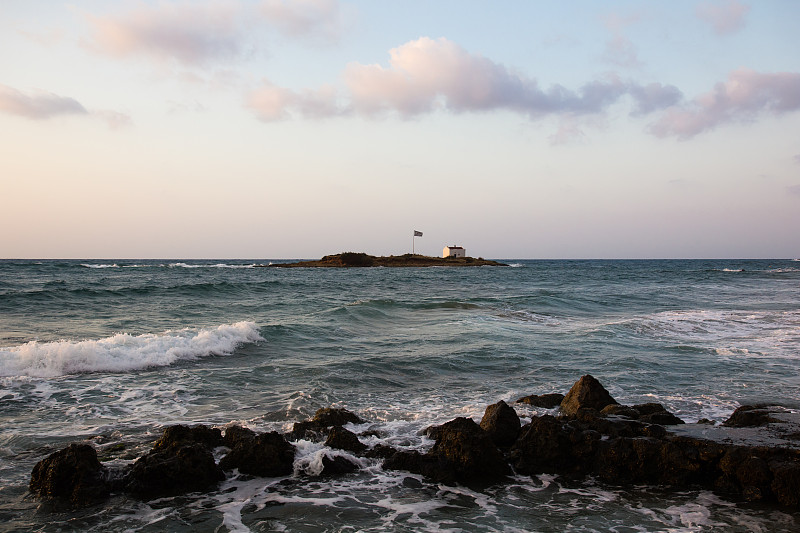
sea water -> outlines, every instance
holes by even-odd
[[[465,415],[479,421],[486,406],[501,399],[510,403],[524,395],[566,391],[583,374],[594,374],[620,403],[659,402],[689,423],[704,418],[722,422],[740,404],[769,401],[800,409],[800,262],[795,260],[509,261],[511,267],[315,269],[259,268],[269,260],[207,261],[122,260],[30,261],[0,260],[0,530],[19,531],[712,531],[799,531],[800,511],[729,501],[707,490],[607,485],[591,479],[571,481],[548,475],[511,477],[507,482],[486,486],[443,485],[409,473],[383,470],[379,461],[357,458],[359,472],[335,478],[319,478],[323,455],[346,454],[312,442],[299,441],[292,475],[279,478],[251,478],[231,475],[214,491],[144,502],[121,494],[91,508],[69,512],[46,509],[26,489],[35,463],[73,441],[89,441],[108,465],[121,468],[146,452],[167,424],[243,425],[258,431],[286,431],[324,406],[346,407],[368,422],[349,429],[372,432],[362,442],[425,451],[433,442],[420,434],[425,427]],[[546,410],[516,404],[523,423]]]

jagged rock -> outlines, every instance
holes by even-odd
[[[504,401],[500,401],[487,407],[479,426],[485,431],[496,445],[502,448],[511,446],[516,440],[520,430],[521,425],[519,417],[514,409],[507,405]]]
[[[154,444],[153,449],[155,451],[165,450],[172,447],[181,446],[188,443],[196,443],[210,449],[223,445],[223,441],[221,431],[217,428],[213,428],[203,425],[192,426],[178,425],[173,425],[165,428],[161,438]]]
[[[602,415],[606,415],[619,416],[631,419],[637,419],[642,415],[639,411],[632,407],[618,404],[610,404],[605,407],[600,411]]]
[[[346,474],[358,470],[359,465],[344,457],[339,456],[330,457],[326,455],[322,457],[323,470],[320,475],[323,476],[333,476]]]
[[[517,471],[523,474],[551,473],[578,474],[586,470],[585,457],[590,457],[602,435],[595,430],[583,430],[574,427],[550,415],[535,418],[521,429],[520,436],[511,449],[509,455],[511,463]]]
[[[243,474],[268,477],[287,475],[292,473],[295,453],[295,447],[285,440],[283,436],[276,432],[270,432],[257,435],[251,438],[240,438],[231,450],[220,462],[220,467],[224,470],[231,470],[236,468]]]
[[[763,406],[741,406],[735,410],[732,414],[722,425],[728,427],[757,427],[764,426],[772,422],[776,421],[770,414],[770,408]]]
[[[335,426],[331,429],[325,444],[326,446],[356,453],[360,453],[367,449],[367,446],[361,442],[355,434],[344,428],[339,426]]]
[[[437,457],[445,460],[454,466],[457,479],[463,480],[478,479],[496,479],[511,473],[510,469],[503,456],[492,440],[482,428],[471,419],[460,417],[442,425],[438,439],[429,452],[431,456]]]
[[[213,455],[205,444],[187,442],[182,444],[177,443],[150,451],[135,462],[125,476],[125,488],[140,497],[149,499],[159,497],[213,489],[225,476],[220,467],[216,465]]]
[[[223,440],[223,445],[231,449],[235,448],[237,444],[243,441],[249,441],[256,437],[256,432],[248,428],[244,428],[238,425],[234,425],[226,428]]]
[[[531,395],[520,398],[515,403],[522,403],[542,408],[554,408],[559,406],[564,399],[564,395],[559,393],[548,393],[550,394],[536,395]]]
[[[342,426],[348,423],[359,424],[366,422],[353,413],[343,408],[319,408],[312,419],[300,422],[294,424],[293,429],[287,437],[291,440],[298,440],[302,439],[319,440],[327,433],[329,428],[337,426]]]
[[[32,472],[29,488],[32,493],[43,498],[72,507],[84,507],[95,503],[107,497],[110,491],[107,469],[99,462],[95,449],[87,444],[73,443],[63,449],[53,453],[35,465]]]
[[[617,403],[599,381],[590,375],[584,375],[571,388],[561,403],[560,406],[563,413],[568,416],[574,416],[580,408],[592,408],[600,411],[608,405]]]

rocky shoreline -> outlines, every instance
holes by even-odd
[[[346,409],[323,408],[311,419],[295,423],[291,433],[259,433],[236,425],[222,429],[205,426],[169,426],[151,450],[124,468],[110,468],[100,462],[93,445],[75,442],[39,461],[31,472],[30,492],[57,507],[80,508],[97,503],[116,493],[126,493],[144,500],[193,492],[211,491],[233,471],[249,476],[268,477],[288,476],[293,472],[296,440],[323,442],[328,448],[348,451],[352,456],[382,462],[384,468],[418,474],[438,483],[501,483],[511,475],[556,474],[570,479],[592,476],[611,485],[646,484],[670,487],[704,487],[730,499],[770,503],[796,509],[800,507],[800,415],[777,405],[740,407],[720,426],[704,420],[688,425],[657,403],[628,406],[619,405],[596,379],[586,374],[566,393],[523,397],[517,402],[558,409],[558,415],[535,416],[523,427],[515,410],[503,401],[488,406],[480,423],[462,417],[424,431],[436,443],[425,453],[378,445],[370,448],[345,426],[366,422]],[[340,454],[324,456],[321,476],[338,476],[359,470],[360,464]],[[216,462],[215,455],[225,454]]]
[[[443,266],[461,267],[480,266],[509,266],[496,261],[470,257],[449,257],[445,258],[426,256],[415,254],[407,254],[396,256],[374,256],[364,253],[346,252],[338,254],[324,256],[319,260],[313,260],[288,263],[273,263],[265,266],[277,268],[343,268],[366,267],[420,267]]]

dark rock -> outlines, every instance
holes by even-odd
[[[179,447],[185,444],[194,443],[199,444],[209,449],[223,445],[223,441],[220,430],[203,425],[199,425],[190,427],[183,425],[173,425],[165,428],[161,438],[153,446],[153,451],[165,450],[172,447]]]
[[[642,415],[639,411],[632,407],[616,404],[610,404],[603,408],[600,413],[605,416],[619,416],[631,419],[637,419]]]
[[[461,417],[448,422],[441,427],[439,438],[429,452],[429,455],[445,460],[454,467],[455,475],[458,480],[488,480],[495,479],[511,474],[510,468],[501,453],[487,433],[471,419]]]
[[[325,445],[335,449],[339,449],[356,453],[362,453],[368,447],[360,441],[357,435],[342,427],[336,426],[331,429],[327,439]]]
[[[347,474],[355,471],[359,469],[359,465],[344,457],[339,456],[330,457],[326,455],[322,459],[323,469],[320,475],[323,476],[333,476]]]
[[[790,458],[774,458],[769,463],[770,469],[773,476],[773,480],[771,484],[771,490],[778,502],[782,505],[792,507],[800,507],[800,461],[796,455]]]
[[[258,476],[273,477],[292,474],[295,451],[295,447],[284,439],[282,435],[276,432],[262,433],[250,439],[246,438],[240,439],[227,455],[220,460],[220,467],[225,470],[238,469],[240,473]]]
[[[522,403],[542,408],[554,408],[559,406],[564,398],[564,394],[554,393],[548,393],[550,394],[536,395],[531,395],[520,398],[515,403]]]
[[[487,407],[479,426],[484,430],[498,447],[505,448],[511,446],[516,440],[519,434],[521,425],[519,417],[514,409],[501,400],[497,403]]]
[[[716,422],[712,420],[706,418],[702,418],[697,421],[697,424],[705,425],[709,425],[712,426],[716,424]]]
[[[322,408],[317,410],[313,418],[302,422],[295,423],[292,430],[287,437],[291,440],[307,439],[312,440],[321,440],[328,432],[329,427],[342,426],[348,423],[359,424],[366,422],[353,413],[343,408]]]
[[[665,410],[666,411],[653,413],[641,416],[639,420],[646,423],[662,425],[671,425],[684,424],[683,420]]]
[[[590,375],[583,375],[572,387],[562,401],[560,405],[562,412],[568,416],[575,416],[578,410],[585,407],[592,408],[600,411],[608,405],[617,403],[600,383],[600,382]]]
[[[415,489],[419,489],[423,488],[423,483],[419,480],[415,478],[409,477],[405,477],[402,482],[402,485],[405,487]]]
[[[535,418],[522,428],[520,436],[510,450],[510,460],[515,469],[522,474],[553,473],[575,474],[584,470],[585,466],[578,455],[590,455],[596,442],[602,437],[598,432],[577,429],[550,415]]]
[[[764,426],[777,420],[770,416],[770,411],[768,408],[759,406],[741,406],[734,411],[729,419],[725,421],[722,425],[728,427],[759,427]]]
[[[220,467],[216,465],[213,455],[206,445],[195,443],[178,444],[174,443],[154,450],[139,458],[131,467],[125,477],[125,488],[140,497],[149,499],[159,497],[213,489],[225,476]]]
[[[651,402],[652,403],[638,404],[633,406],[632,408],[639,413],[640,416],[654,414],[654,413],[665,412],[666,410],[663,405],[659,403]]]
[[[250,441],[257,436],[253,430],[236,425],[234,425],[226,428],[223,440],[223,444],[227,447],[231,449],[235,448],[238,443],[244,441]]]
[[[95,449],[91,445],[73,443],[41,460],[33,468],[29,488],[32,493],[43,498],[71,507],[83,507],[96,503],[109,495],[110,491],[107,469],[99,462]]]
[[[378,444],[365,452],[364,456],[368,458],[379,459],[387,459],[396,453],[397,453],[397,449],[387,445],[382,444]]]

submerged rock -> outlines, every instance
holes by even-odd
[[[328,432],[329,428],[333,427],[346,425],[347,423],[360,424],[366,422],[355,414],[343,408],[322,408],[317,410],[312,419],[300,422],[294,424],[293,429],[287,436],[289,439],[294,441],[302,439],[315,440],[321,440]]]
[[[558,407],[564,399],[564,395],[559,393],[548,393],[550,394],[536,395],[531,395],[520,398],[515,402],[531,405],[535,407],[546,408],[550,409]]]
[[[224,477],[223,471],[215,462],[212,452],[202,443],[186,443],[173,445],[163,449],[153,450],[136,460],[125,476],[125,487],[127,491],[146,499],[214,489]]]
[[[71,507],[84,507],[102,500],[107,497],[111,489],[108,479],[108,471],[99,461],[95,450],[91,445],[74,443],[41,460],[33,467],[29,489],[33,494],[48,500]]]
[[[295,447],[284,439],[283,435],[276,432],[271,432],[252,436],[246,434],[237,439],[234,446],[230,452],[221,459],[219,466],[224,470],[238,469],[242,473],[256,476],[269,477],[288,475],[292,473],[295,453]]]

